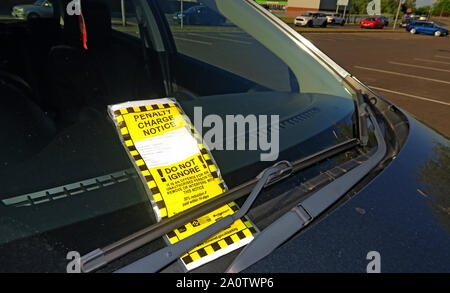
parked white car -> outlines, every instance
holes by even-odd
[[[53,6],[51,2],[47,0],[37,0],[34,4],[17,5],[12,8],[11,14],[14,18],[21,19],[44,18],[53,17]]]
[[[317,12],[308,12],[301,16],[297,16],[294,21],[294,25],[297,26],[307,26],[311,27],[316,26],[326,27],[328,22],[326,14]]]
[[[343,26],[345,23],[345,19],[338,13],[330,13],[326,15],[328,24],[337,24]]]

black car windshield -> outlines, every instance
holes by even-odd
[[[66,14],[67,1],[52,0],[50,4],[58,6],[53,17],[19,22],[1,20],[0,86],[3,114],[0,118],[5,129],[0,150],[0,241],[1,253],[17,247],[39,249],[46,245],[63,251],[74,250],[84,253],[118,239],[155,222],[155,218],[146,191],[122,145],[115,128],[107,114],[107,106],[127,101],[175,97],[191,121],[200,120],[203,134],[211,134],[209,147],[229,189],[253,178],[262,170],[278,160],[297,160],[356,136],[356,95],[337,72],[325,63],[326,55],[319,58],[299,40],[291,37],[244,1],[212,0],[208,1],[148,0],[125,1],[125,14],[121,9],[121,1],[95,0],[81,1],[86,35],[80,28],[80,18]],[[231,117],[245,117],[244,128],[226,121]],[[223,121],[223,130],[210,131],[218,121]],[[11,11],[11,7],[1,2],[0,11]]]

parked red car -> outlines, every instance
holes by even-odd
[[[381,30],[384,26],[384,21],[379,17],[369,17],[362,21],[360,25],[361,28],[381,28]]]

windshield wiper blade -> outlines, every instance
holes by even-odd
[[[231,189],[224,193],[194,207],[185,212],[140,230],[109,245],[95,250],[85,255],[81,259],[81,267],[83,272],[91,272],[102,267],[136,249],[159,238],[173,230],[222,206],[249,194],[261,178],[257,177]],[[298,160],[292,162],[292,173],[296,173],[326,159],[337,155],[355,147],[360,146],[359,139],[353,138],[340,143]],[[271,184],[275,183],[277,178],[273,177],[269,183]]]
[[[351,170],[347,173],[325,186],[297,205],[288,212],[276,220],[264,230],[258,233],[255,237],[240,253],[234,260],[225,272],[230,273],[240,272],[268,255],[290,238],[301,230],[338,200],[378,164],[382,160],[386,153],[387,148],[380,128],[373,114],[368,108],[364,108],[365,113],[369,116],[375,128],[375,135],[378,147],[374,155],[368,159],[365,163]]]
[[[212,224],[206,228],[174,244],[170,245],[132,263],[116,271],[118,273],[151,273],[156,272],[168,265],[203,241],[231,225],[237,220],[245,216],[259,194],[264,187],[275,183],[291,175],[292,171],[292,164],[287,161],[281,161],[268,168],[258,175],[259,179],[256,185],[240,209],[236,212]]]

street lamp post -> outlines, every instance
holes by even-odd
[[[126,22],[125,10],[125,6],[124,1],[126,0],[121,0],[121,5],[122,21],[122,26],[126,26],[127,25]]]
[[[393,30],[395,30],[398,18],[401,5],[403,2],[402,0],[399,0],[399,3],[395,19],[393,26]]]
[[[183,28],[184,15],[183,8],[183,0],[180,0],[180,9],[181,19],[180,24],[182,30]]]

